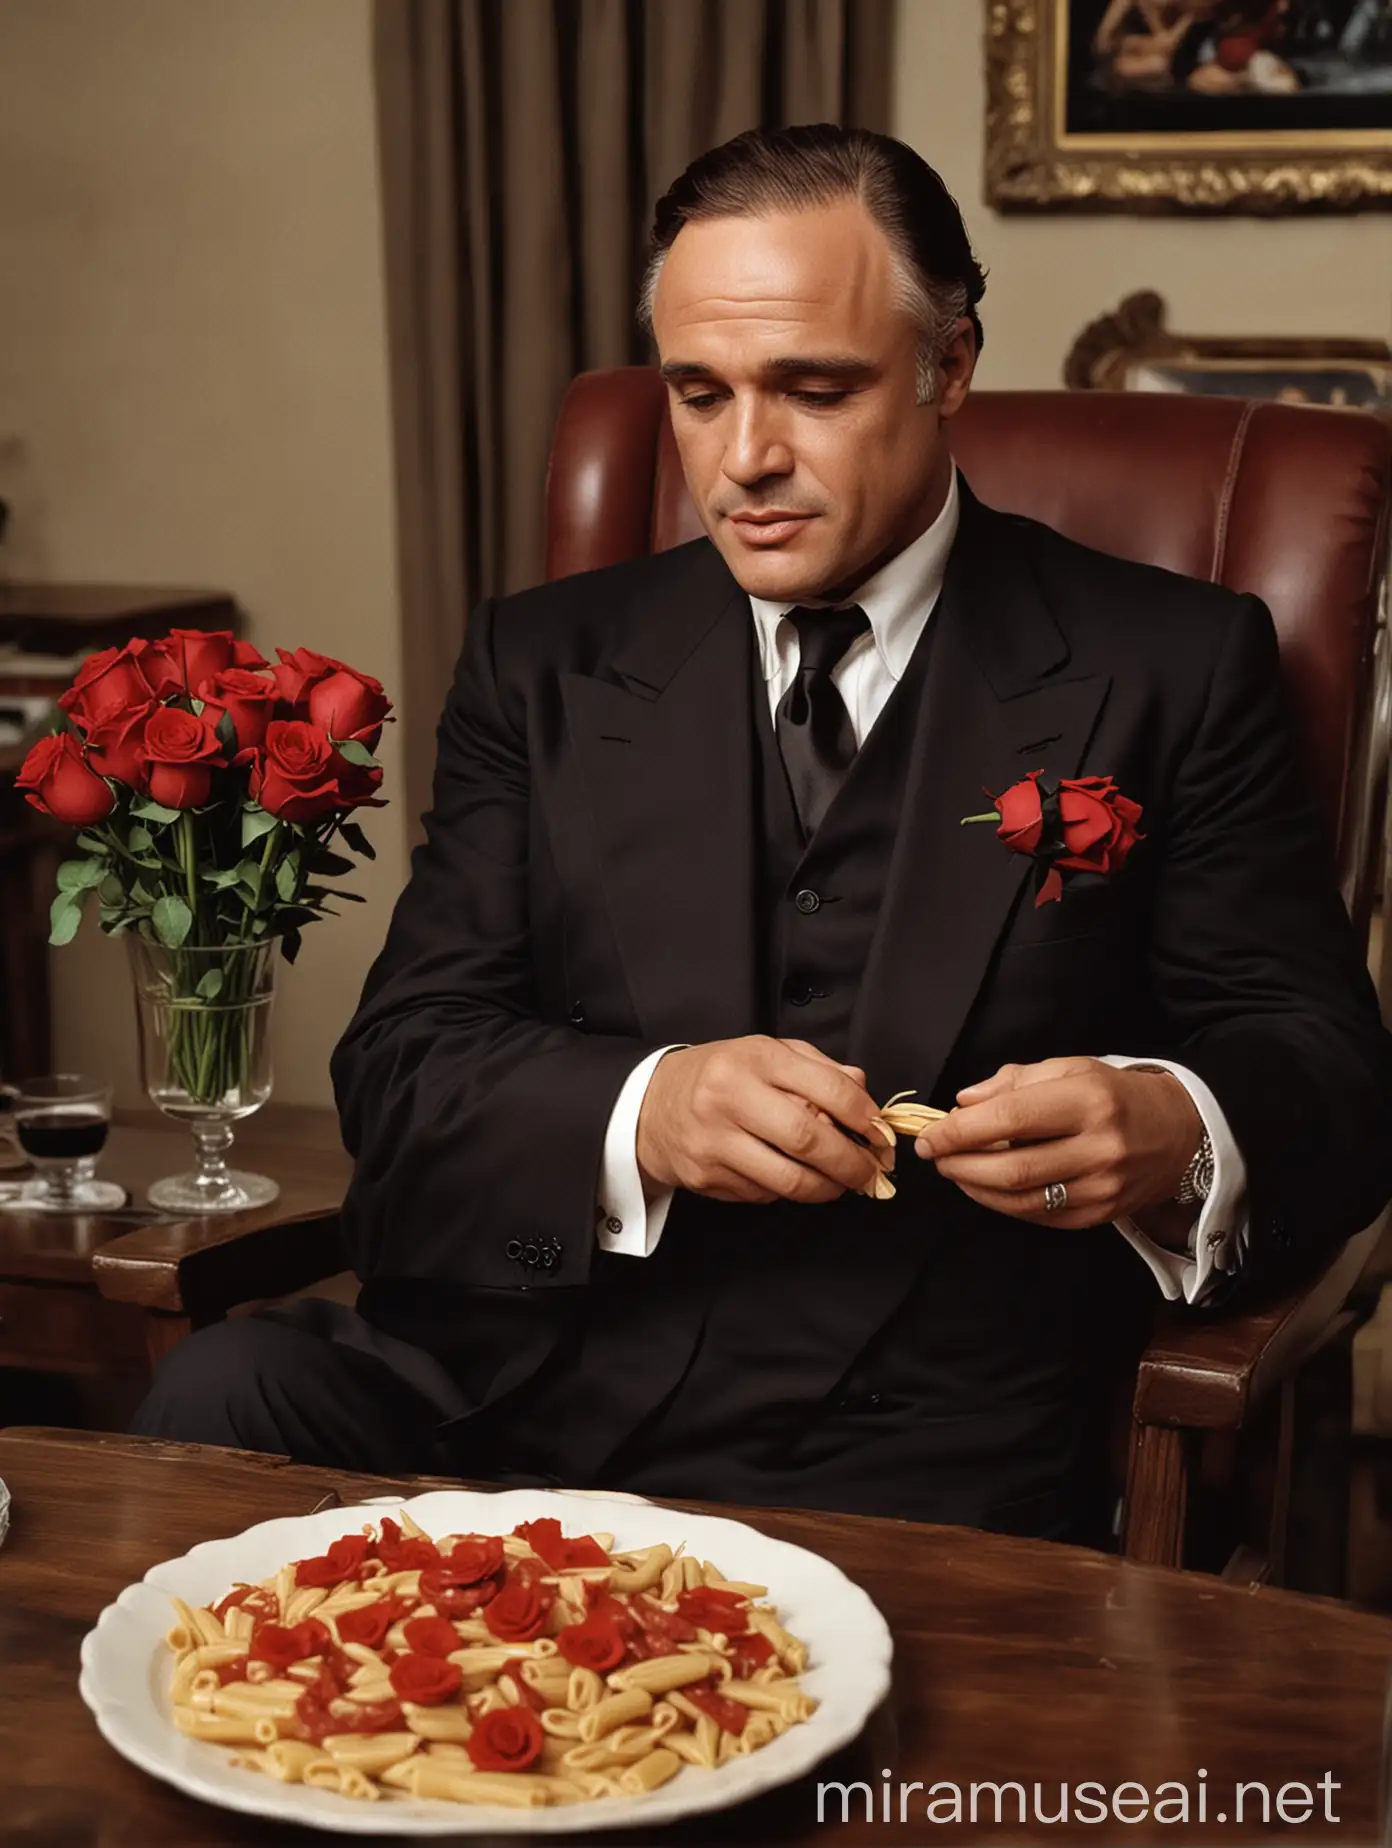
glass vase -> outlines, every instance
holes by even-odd
[[[271,1203],[280,1191],[271,1178],[228,1168],[226,1157],[233,1141],[232,1125],[260,1108],[272,1090],[270,1031],[278,944],[275,938],[249,945],[173,949],[134,935],[128,938],[135,991],[143,1083],[151,1099],[164,1114],[190,1127],[196,1148],[194,1170],[159,1180],[149,1190],[150,1203],[162,1209],[196,1214],[242,1210]]]

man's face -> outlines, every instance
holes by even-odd
[[[858,203],[848,199],[819,209],[760,217],[722,218],[686,225],[669,251],[655,291],[654,327],[685,476],[702,522],[743,590],[774,602],[846,597],[930,523],[941,506],[951,467],[941,423],[959,408],[968,391],[976,352],[967,322],[939,364],[937,400],[929,406],[915,401],[916,326],[896,299],[894,264],[884,234]]]

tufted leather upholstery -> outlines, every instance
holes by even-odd
[[[1374,660],[1392,500],[1392,427],[1370,415],[1239,400],[1148,394],[977,392],[953,425],[954,450],[976,493],[990,505],[1037,518],[1090,546],[1258,594],[1276,620],[1294,715],[1311,775],[1338,842],[1345,894],[1360,929],[1366,930],[1373,899],[1387,752],[1387,687],[1376,687]],[[582,374],[570,387],[558,420],[547,485],[548,580],[683,543],[701,532],[684,483],[666,409],[666,391],[654,369],[634,367]],[[1382,645],[1377,668],[1386,676],[1388,650]]]

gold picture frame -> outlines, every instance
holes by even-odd
[[[1248,397],[1392,415],[1392,344],[1376,339],[1339,337],[1199,336],[1182,334],[1167,328],[1165,302],[1155,291],[1139,291],[1125,298],[1116,309],[1093,320],[1078,335],[1064,362],[1064,383],[1070,390],[1141,390]]]
[[[1182,211],[1271,213],[1392,207],[1392,63],[1380,14],[1373,17],[1377,62],[1364,74],[1376,88],[1338,90],[1341,68],[1330,54],[1283,58],[1284,44],[1218,37],[1244,0],[986,0],[987,44],[986,182],[989,202],[1000,210]],[[1181,26],[1205,67],[1166,70],[1163,52],[1145,58],[1145,30],[1153,20],[1166,51]],[[1281,31],[1304,31],[1313,14],[1290,8],[1349,7],[1344,32],[1356,6],[1386,7],[1388,0],[1282,0]],[[1249,49],[1247,66],[1229,70],[1250,43],[1262,53],[1261,77],[1284,88],[1264,92],[1244,73],[1259,61]],[[1096,14],[1122,18],[1104,49]],[[1342,82],[1353,85],[1358,74],[1346,60]]]

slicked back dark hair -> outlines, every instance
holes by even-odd
[[[979,348],[984,336],[977,309],[985,290],[985,275],[974,254],[959,208],[938,173],[902,141],[866,130],[819,124],[772,130],[749,130],[696,158],[656,205],[639,306],[639,322],[651,333],[653,298],[666,255],[686,224],[723,217],[752,216],[817,208],[847,197],[858,200],[884,233],[895,256],[904,305],[919,326],[918,385],[920,401],[932,400],[937,362],[963,316],[971,322]]]

